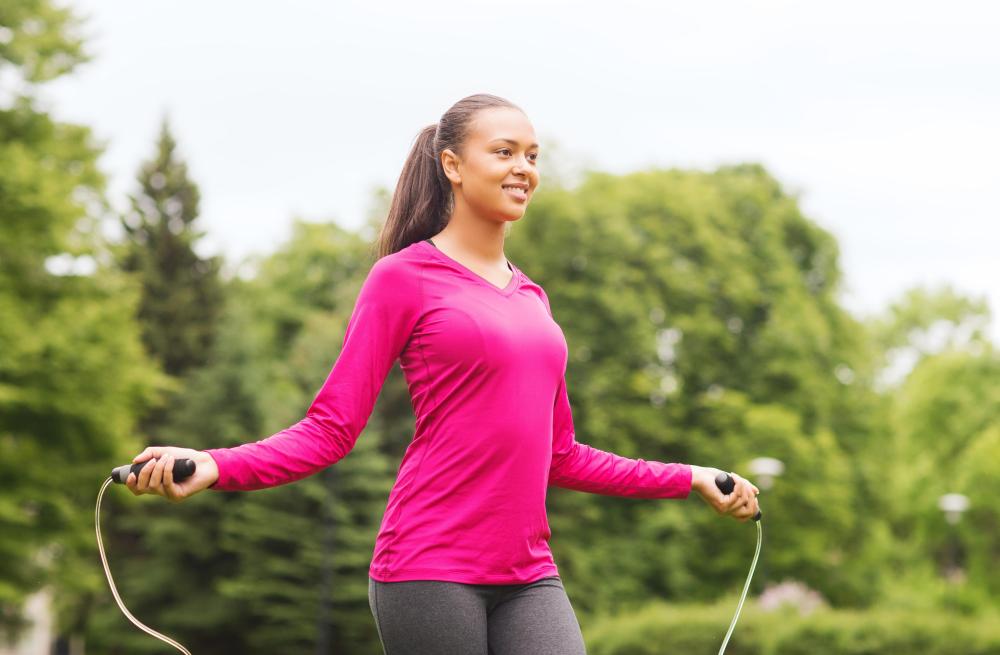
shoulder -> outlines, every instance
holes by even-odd
[[[521,291],[535,295],[541,301],[549,315],[552,316],[551,308],[548,297],[543,287],[538,283],[533,280],[526,274],[518,269],[522,278]]]
[[[367,275],[364,286],[367,291],[376,291],[382,296],[403,300],[416,300],[419,292],[424,260],[418,256],[412,245],[401,250],[379,258],[373,263]]]

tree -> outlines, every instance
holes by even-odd
[[[130,275],[143,291],[136,317],[142,326],[145,349],[170,378],[156,404],[139,418],[144,445],[190,442],[190,434],[178,434],[177,427],[191,425],[187,414],[198,401],[189,392],[212,393],[217,378],[205,373],[213,350],[220,313],[224,310],[224,287],[219,275],[222,257],[201,258],[194,249],[204,233],[196,229],[200,196],[197,185],[189,178],[186,164],[177,157],[177,145],[166,118],[161,125],[155,155],[139,167],[139,192],[129,197],[131,210],[119,220],[125,231],[125,240],[114,248],[119,267]],[[180,508],[145,498],[131,499],[114,506],[114,516],[108,527],[105,548],[116,556],[122,580],[119,585],[133,611],[150,620],[161,620],[160,629],[176,628],[201,640],[202,647],[219,651],[239,635],[225,632],[225,626],[239,621],[235,608],[218,604],[210,594],[192,594],[188,586],[172,584],[180,573],[202,571],[203,580],[226,574],[226,561],[216,549],[206,548],[204,534],[215,534],[226,508],[224,503],[211,504],[199,499]],[[159,647],[121,622],[118,607],[105,598],[92,604],[88,642],[107,652],[137,652]],[[216,406],[211,413],[199,415],[204,428],[223,425],[230,415],[221,416]],[[252,399],[237,396],[219,401],[219,406],[250,404]],[[223,348],[215,356],[229,354]],[[123,627],[131,632],[118,634]]]
[[[137,409],[149,402],[160,377],[142,350],[138,327],[132,317],[139,290],[107,264],[108,255],[98,229],[107,207],[104,195],[106,180],[95,164],[102,148],[85,126],[57,122],[35,105],[34,86],[67,73],[89,59],[77,34],[79,18],[45,0],[25,0],[0,6],[0,24],[7,33],[0,43],[0,69],[18,76],[25,90],[0,110],[0,320],[0,534],[0,626],[15,634],[22,621],[20,606],[28,594],[50,584],[55,590],[58,625],[65,633],[79,630],[81,623],[80,597],[104,587],[93,537],[93,499],[100,482],[135,445],[129,438]]]
[[[139,540],[141,546],[119,560],[120,587],[135,615],[196,651],[256,653],[292,652],[369,652],[378,642],[367,599],[367,570],[377,529],[393,477],[393,460],[386,454],[402,447],[414,421],[405,383],[397,366],[386,382],[367,429],[349,456],[332,468],[292,484],[251,493],[207,493],[175,506],[157,497],[136,499],[142,519],[122,524],[122,541]],[[207,366],[191,371],[158,433],[161,442],[200,449],[232,446],[263,438],[299,420],[336,359],[359,287],[371,264],[368,242],[331,224],[297,223],[291,241],[256,263],[252,279],[230,279],[226,285],[227,301]],[[102,652],[157,653],[160,645],[122,621],[117,606],[101,598],[88,633],[88,643]],[[176,584],[191,574],[192,585]]]
[[[413,412],[402,371],[396,366],[387,378],[365,431],[347,457],[321,473],[282,487],[239,495],[238,508],[226,516],[220,546],[237,564],[238,571],[219,587],[223,597],[246,605],[246,653],[299,652],[368,652],[379,646],[367,598],[367,574],[376,534],[402,450],[412,437]],[[256,378],[263,424],[260,434],[268,435],[299,421],[336,359],[361,284],[372,264],[370,243],[334,225],[296,222],[291,241],[261,263],[257,277],[243,284],[236,296],[239,306],[252,309],[261,375]],[[235,445],[249,440],[241,436],[223,445]]]
[[[535,197],[530,215],[511,232],[510,257],[547,290],[555,317],[566,334],[570,351],[567,375],[578,440],[628,457],[693,463],[745,472],[750,458],[767,455],[785,458],[787,481],[800,487],[778,485],[763,499],[769,537],[768,556],[770,575],[802,579],[838,603],[864,603],[874,583],[864,567],[843,568],[865,548],[867,479],[847,458],[878,432],[868,410],[877,404],[862,367],[868,351],[864,329],[835,301],[840,278],[836,240],[800,212],[794,199],[760,165],[744,164],[708,172],[654,169],[620,176],[591,171],[575,189],[545,188]],[[709,599],[734,586],[745,575],[746,546],[736,525],[697,505],[595,496],[555,488],[549,494],[552,547],[582,613],[609,611],[653,597]],[[835,503],[824,504],[825,492],[835,492]]]
[[[887,412],[890,437],[877,454],[882,465],[879,478],[884,489],[891,489],[873,509],[883,516],[888,530],[885,559],[896,589],[888,589],[894,604],[911,607],[948,605],[964,611],[976,611],[1000,591],[996,554],[1000,551],[1000,505],[986,492],[997,479],[996,468],[1000,429],[1000,356],[985,334],[991,317],[985,299],[965,297],[947,285],[935,289],[911,288],[867,323],[872,339],[879,347],[880,383],[889,402]],[[970,499],[970,508],[958,525],[950,525],[937,503],[945,493],[962,493]],[[958,556],[965,583],[941,584],[945,560]]]
[[[122,269],[138,276],[141,281],[143,293],[139,314],[145,343],[150,354],[162,363],[163,370],[169,375],[180,378],[188,371],[206,364],[223,298],[220,277],[221,257],[201,257],[195,251],[196,242],[206,234],[196,228],[200,198],[198,187],[189,179],[186,164],[176,157],[176,141],[172,135],[168,121],[163,119],[154,157],[142,164],[137,178],[140,192],[129,197],[131,210],[120,220],[127,236],[119,255]]]

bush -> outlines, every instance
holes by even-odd
[[[888,653],[904,653],[911,655],[1000,655],[1000,615],[968,617],[937,611],[906,612],[889,608],[863,611],[822,609],[805,616],[791,609],[764,612],[754,605],[746,604],[726,651],[727,655],[880,655]],[[736,598],[729,602],[712,605],[670,605],[655,602],[632,614],[596,618],[583,627],[589,655],[655,655],[717,653],[736,607]]]

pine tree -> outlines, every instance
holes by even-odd
[[[131,210],[120,218],[127,239],[115,249],[119,266],[134,278],[143,291],[137,317],[141,325],[146,350],[173,382],[159,401],[140,418],[140,431],[146,445],[176,445],[202,449],[217,445],[205,436],[219,420],[213,416],[194,433],[179,433],[174,426],[190,424],[185,415],[191,408],[191,388],[205,391],[206,366],[212,357],[224,305],[224,285],[220,277],[221,257],[201,258],[194,248],[204,233],[196,229],[200,197],[197,185],[189,178],[187,165],[177,157],[177,143],[165,118],[158,137],[155,155],[141,165],[137,178],[140,190],[129,198]],[[146,497],[122,502],[106,531],[106,549],[114,554],[122,580],[117,584],[130,610],[148,624],[182,642],[193,639],[203,648],[218,650],[239,636],[223,629],[236,621],[236,607],[220,604],[213,590],[217,577],[226,575],[225,556],[214,545],[226,502],[207,502],[202,496],[180,506],[164,503],[161,497]],[[116,604],[97,602],[88,635],[90,643],[105,651],[157,652],[159,644],[122,621]],[[240,403],[240,398],[220,398],[218,406]],[[194,588],[182,582],[189,577],[199,579]]]
[[[149,352],[162,363],[164,371],[171,376],[179,377],[189,370],[204,365],[207,360],[223,299],[220,277],[221,257],[202,258],[194,251],[195,244],[205,233],[196,229],[200,198],[199,188],[189,179],[187,165],[178,159],[176,153],[177,144],[171,132],[168,120],[163,118],[155,156],[142,164],[137,178],[140,188],[139,194],[129,197],[131,209],[120,221],[128,237],[120,264],[124,270],[137,273],[142,280],[143,294],[139,315],[143,328],[143,338]]]
[[[249,655],[279,652],[328,653],[376,652],[378,641],[367,598],[367,574],[378,527],[400,456],[386,457],[387,442],[402,441],[413,429],[412,408],[402,371],[396,365],[385,382],[369,423],[348,456],[328,469],[290,485],[238,495],[241,500],[225,518],[220,545],[237,563],[237,571],[219,590],[230,602],[245,604],[248,621],[244,631]],[[239,307],[252,308],[261,373],[255,375],[264,425],[255,438],[279,431],[300,419],[336,359],[361,281],[370,269],[370,243],[331,224],[297,223],[290,243],[264,261],[256,278],[241,286]],[[227,445],[248,441],[252,435],[243,435]]]

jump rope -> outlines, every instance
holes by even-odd
[[[138,476],[144,466],[155,460],[151,458],[145,462],[117,467],[105,481],[98,494],[95,511],[95,527],[97,542],[105,574],[116,602],[125,616],[139,629],[172,646],[186,655],[191,655],[190,651],[176,641],[150,628],[134,617],[121,600],[109,569],[102,541],[100,526],[100,511],[101,501],[105,490],[112,482],[124,484],[131,472]],[[723,655],[734,629],[745,600],[758,559],[762,543],[761,514],[759,510],[753,518],[756,526],[757,542],[753,560],[736,611],[717,655]],[[191,476],[195,471],[195,464],[192,459],[176,459],[173,466],[173,481],[179,482]],[[735,487],[735,482],[729,474],[722,472],[715,479],[716,485],[724,495],[729,495]]]

